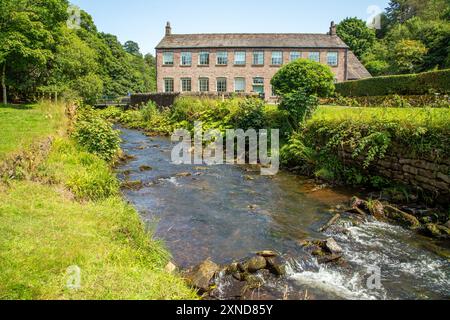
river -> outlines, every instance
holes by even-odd
[[[164,240],[176,264],[182,267],[189,267],[210,258],[217,263],[226,264],[261,250],[276,250],[291,258],[288,279],[290,291],[307,291],[310,296],[319,299],[450,299],[450,263],[427,249],[434,244],[429,240],[401,227],[375,221],[359,225],[348,225],[346,233],[339,232],[322,234],[316,231],[332,217],[329,209],[350,200],[353,191],[324,188],[318,188],[307,179],[287,172],[280,172],[276,177],[263,177],[256,168],[229,165],[215,166],[175,165],[170,162],[172,144],[168,138],[156,137],[149,138],[139,131],[122,129],[122,150],[135,158],[117,169],[121,180],[140,180],[145,184],[141,190],[124,190],[124,196],[137,208],[141,216],[156,238]],[[346,263],[342,265],[320,265],[302,249],[298,242],[307,239],[325,239],[332,236],[342,246]],[[375,271],[381,274],[380,287],[367,287],[367,281]],[[143,166],[150,166],[152,170],[140,170]]]

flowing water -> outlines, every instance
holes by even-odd
[[[169,162],[173,144],[166,138],[150,138],[138,131],[122,129],[123,150],[136,158],[119,168],[119,178],[131,181],[141,180],[145,186],[138,191],[126,190],[123,194],[139,211],[146,224],[154,230],[156,238],[163,239],[171,252],[177,265],[184,267],[193,266],[209,258],[218,263],[226,264],[261,250],[276,250],[289,257],[290,265],[288,278],[289,290],[293,292],[308,292],[311,297],[323,299],[450,299],[450,263],[426,248],[434,245],[431,241],[403,228],[379,222],[372,222],[356,226],[348,225],[346,234],[341,232],[322,234],[316,231],[331,218],[330,208],[349,200],[352,194],[349,190],[334,190],[317,188],[304,178],[283,171],[274,177],[260,176],[258,170],[253,167],[176,165]],[[303,239],[325,239],[333,236],[344,251],[345,265],[320,265],[303,250],[299,243]],[[381,276],[380,286],[373,287],[367,284],[378,284],[370,277],[379,272]],[[143,166],[151,166],[152,170],[139,170]]]

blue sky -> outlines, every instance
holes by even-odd
[[[128,40],[132,40],[138,43],[143,53],[154,53],[154,48],[164,35],[165,22],[170,21],[172,25],[173,33],[225,33],[230,32],[269,33],[273,32],[286,33],[324,33],[328,31],[329,25],[333,19],[336,23],[349,16],[355,16],[365,20],[371,15],[367,13],[369,6],[377,6],[381,9],[387,8],[388,0],[252,0],[158,0],[70,0],[72,4],[76,5],[92,15],[99,30],[117,35],[122,43]]]

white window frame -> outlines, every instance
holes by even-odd
[[[246,65],[246,61],[247,53],[246,51],[235,51],[234,64],[239,66]],[[237,60],[237,57],[243,57],[243,60]]]
[[[216,64],[219,65],[224,66],[228,65],[228,52],[224,51],[220,51],[216,53]]]
[[[226,93],[228,88],[227,87],[228,85],[228,81],[226,77],[218,77],[216,80],[216,91],[220,93]],[[225,81],[225,86],[224,91],[219,91],[219,81]]]
[[[313,51],[308,53],[308,59],[312,61],[319,62],[320,62],[320,51]],[[317,59],[312,57],[316,57],[317,54]]]
[[[174,91],[174,78],[165,78],[163,79],[164,83],[164,92],[167,93],[173,93]],[[167,81],[171,81],[171,90],[168,90]]]
[[[336,51],[331,51],[327,52],[327,64],[332,67],[337,67],[339,63],[339,53]],[[335,55],[335,61],[333,57],[333,62],[336,62],[334,63],[330,63],[330,59],[331,53],[334,57]]]
[[[180,84],[181,92],[192,92],[192,79],[187,77],[183,78],[180,79]],[[189,81],[189,84],[190,90],[185,90],[184,85],[184,81]]]
[[[190,52],[181,52],[180,57],[180,65],[183,66],[191,66],[192,64],[192,53]],[[188,58],[188,62],[190,63],[186,63],[185,59],[183,59],[187,56]]]
[[[253,77],[252,82],[252,88],[254,92],[259,92],[255,90],[255,86],[256,87],[262,88],[262,92],[260,93],[264,93],[265,91],[265,81],[264,77]]]
[[[246,89],[246,81],[245,77],[236,77],[234,80],[234,92],[239,93],[245,93]],[[237,88],[237,84],[239,80],[240,82],[242,79],[243,88],[242,90],[238,90]]]
[[[205,77],[200,77],[198,83],[199,92],[210,92],[210,85],[209,78]],[[202,86],[202,81],[207,81],[207,85],[206,89],[208,90],[201,90],[203,89]]]
[[[283,51],[272,51],[271,64],[277,66],[281,66],[283,63]],[[279,56],[275,57],[275,55],[278,55],[279,53]]]
[[[198,64],[201,66],[208,66],[210,63],[210,52],[206,51],[201,51],[203,52],[199,52],[198,59]],[[203,63],[201,62],[206,62],[206,61],[202,61],[202,56],[205,56],[203,55],[207,56],[207,62],[208,63]]]
[[[253,54],[253,65],[258,66],[264,66],[265,52],[263,51],[254,51]],[[261,56],[263,58],[260,60]],[[257,57],[258,55],[258,59],[257,61]],[[260,63],[261,62],[263,63]]]
[[[173,66],[174,64],[174,53],[172,52],[163,52],[163,65],[168,66]],[[167,57],[169,56],[172,58],[168,60]]]
[[[291,62],[299,59],[302,57],[302,53],[299,51],[291,51],[290,54],[290,60]],[[296,58],[292,58],[295,56],[296,56]]]

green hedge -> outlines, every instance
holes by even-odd
[[[393,94],[406,95],[421,95],[433,93],[441,93],[443,94],[450,93],[450,69],[416,74],[400,75],[376,77],[355,81],[350,81],[336,84],[336,92],[343,96],[355,97],[360,96],[381,96]]]

